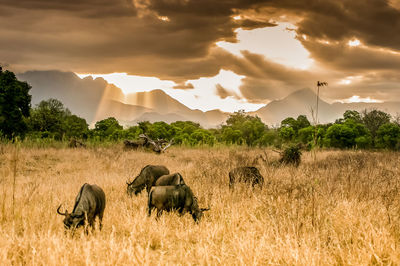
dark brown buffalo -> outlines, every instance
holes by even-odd
[[[142,169],[140,173],[131,183],[127,182],[127,191],[128,195],[132,196],[132,194],[138,195],[145,187],[148,193],[153,185],[154,185],[158,178],[164,175],[168,175],[169,174],[169,170],[164,166],[160,165],[147,165]]]
[[[65,216],[63,221],[66,229],[75,229],[81,226],[86,224],[86,220],[90,226],[94,229],[94,223],[96,216],[99,218],[99,229],[102,230],[102,220],[106,203],[106,199],[104,191],[98,186],[94,184],[92,185],[85,183],[81,188],[75,200],[74,208],[71,214],[66,210],[64,213],[60,212],[61,204],[57,209],[57,213]],[[88,231],[86,227],[86,234]]]
[[[262,186],[264,182],[264,178],[256,167],[252,167],[246,166],[245,167],[241,167],[235,168],[229,172],[229,187],[233,189],[235,183],[240,182],[248,183],[250,184],[254,187],[256,185]]]
[[[159,178],[155,183],[155,186],[159,186],[178,185],[184,185],[185,183],[180,173],[173,173],[175,174],[164,175]]]
[[[153,209],[156,208],[157,210],[157,218],[161,215],[164,210],[169,212],[170,211],[177,210],[181,216],[187,212],[191,214],[195,222],[200,221],[204,211],[209,210],[209,208],[199,208],[197,199],[194,195],[191,189],[186,185],[179,185],[175,186],[154,186],[150,191],[148,199],[148,215],[150,216]]]

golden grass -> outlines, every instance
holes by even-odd
[[[57,149],[19,148],[16,159],[14,146],[4,144],[0,149],[0,250],[0,261],[2,265],[85,265],[180,264],[213,265],[296,264],[301,265],[350,264],[355,265],[400,263],[400,198],[399,194],[400,178],[400,154],[388,152],[323,151],[318,153],[316,162],[308,152],[303,155],[303,161],[299,167],[279,166],[273,163],[279,156],[270,150],[235,148],[192,149],[172,147],[163,155],[135,151],[123,152],[122,147],[82,149]],[[173,213],[164,213],[159,221],[147,216],[147,196],[144,192],[137,197],[129,198],[126,193],[125,181],[134,177],[146,164],[161,164],[167,166],[171,172],[180,172],[199,200],[200,207],[212,206],[199,224],[195,224],[189,214],[181,217]],[[86,236],[81,229],[74,237],[64,234],[63,218],[55,212],[60,202],[71,211],[76,195],[84,182],[98,184],[106,192],[107,202],[103,222],[103,231]],[[237,186],[232,194],[228,188],[228,170],[234,167],[251,163],[259,154],[264,154],[264,161],[259,159],[257,165],[265,179],[264,188],[252,190],[245,186]],[[16,174],[14,213],[12,209],[13,177]],[[17,164],[15,174],[14,168],[15,158]]]

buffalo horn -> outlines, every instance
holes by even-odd
[[[58,214],[66,216],[67,214],[67,210],[65,213],[61,213],[60,210],[60,209],[62,205],[61,205],[57,208],[57,212]]]

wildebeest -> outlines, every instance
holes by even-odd
[[[246,166],[244,167],[239,167],[235,168],[229,172],[229,187],[233,189],[235,183],[238,182],[250,183],[253,187],[257,184],[261,186],[262,187],[264,180],[263,176],[261,175],[259,171],[256,167]]]
[[[154,185],[158,178],[164,175],[168,175],[169,174],[169,170],[164,166],[160,165],[147,165],[142,169],[140,173],[131,183],[127,182],[127,192],[130,197],[133,193],[136,195],[139,193],[146,187],[147,192],[149,192],[152,186]]]
[[[74,138],[72,139],[71,139],[68,145],[71,148],[80,148],[78,147],[86,148],[86,144],[85,144],[82,142]]]
[[[170,211],[177,210],[181,216],[187,212],[191,214],[195,222],[200,221],[204,211],[209,210],[209,208],[199,208],[197,199],[194,195],[191,189],[186,185],[178,185],[174,186],[154,186],[150,191],[148,198],[148,213],[149,217],[153,208],[157,208],[157,218],[161,215],[163,211]]]
[[[57,213],[66,217],[63,219],[65,229],[75,229],[85,224],[87,220],[89,226],[91,226],[94,230],[94,222],[97,215],[99,222],[99,229],[102,230],[102,220],[106,203],[106,199],[104,191],[98,186],[94,184],[92,185],[85,183],[81,188],[75,200],[74,208],[71,214],[66,210],[64,213],[60,212],[61,204],[57,209]],[[88,231],[86,227],[86,234]]]
[[[164,175],[159,178],[155,183],[155,186],[159,186],[178,185],[184,185],[185,183],[180,173],[173,173],[175,174]]]

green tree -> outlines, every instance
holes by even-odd
[[[349,148],[354,147],[356,143],[355,142],[356,134],[354,130],[348,126],[343,124],[335,124],[328,128],[325,138],[326,145],[330,147],[343,148]]]
[[[94,135],[100,137],[100,139],[104,139],[108,138],[112,139],[116,137],[116,136],[120,136],[121,132],[113,133],[116,131],[121,131],[123,128],[119,123],[114,117],[109,117],[109,118],[96,122],[94,130]],[[111,136],[114,134],[112,138]]]
[[[399,149],[400,147],[400,126],[397,125],[393,123],[388,123],[381,125],[377,131],[376,140],[376,145],[378,148],[395,149]]]
[[[280,134],[283,139],[286,140],[290,140],[297,136],[299,131],[300,130],[308,127],[311,125],[306,116],[304,115],[300,115],[295,119],[291,117],[285,118],[281,123],[281,129],[282,133]],[[288,129],[289,128],[293,129],[293,133],[290,129]],[[282,128],[286,128],[286,129],[284,129]]]
[[[253,146],[258,143],[260,138],[261,138],[268,128],[261,120],[259,117],[247,115],[243,110],[241,110],[230,115],[226,122],[228,124],[222,127],[223,132],[222,136],[224,141],[230,143],[235,143],[239,144],[242,140],[249,146]]]
[[[351,119],[355,122],[358,123],[362,123],[362,121],[361,116],[359,112],[354,110],[346,110],[344,114],[343,115],[344,120],[348,120]]]
[[[141,121],[143,122],[139,122],[138,125],[138,126],[141,130],[141,132],[147,134],[152,124],[148,121]]]
[[[85,119],[82,118],[75,115],[69,115],[71,116],[67,116],[63,123],[64,125],[65,136],[69,138],[73,137],[78,138],[87,138],[88,132],[88,125]]]
[[[346,110],[343,115],[343,118],[336,119],[335,123],[338,124],[342,124],[348,120],[350,120],[350,119],[356,122],[357,123],[362,123],[361,115],[358,111],[352,110]]]
[[[236,130],[234,129],[230,126],[224,126],[222,130],[222,141],[223,141],[228,144],[242,144],[244,141],[241,131],[236,129]]]
[[[31,115],[28,121],[30,131],[34,134],[38,133],[42,137],[52,137],[59,140],[65,137],[69,138],[73,137],[78,138],[86,138],[89,132],[86,120],[71,113],[68,109],[64,107],[63,103],[56,99],[50,99],[48,100],[42,101],[31,111]]]
[[[315,127],[313,126],[309,126],[304,128],[303,128],[298,131],[298,139],[301,143],[306,144],[312,143],[313,139],[314,139]]]
[[[215,138],[208,130],[202,129],[197,129],[197,130],[193,132],[190,136],[191,143],[192,145],[203,144],[207,144],[211,146],[214,145],[215,139]]]
[[[294,129],[291,127],[281,127],[279,131],[279,136],[285,141],[290,141],[294,138],[296,133]]]
[[[362,122],[366,127],[369,131],[371,134],[373,142],[376,136],[376,133],[380,126],[382,126],[382,125],[390,122],[391,116],[388,114],[382,111],[377,110],[373,110],[369,111],[365,110],[362,113]]]
[[[139,126],[132,126],[124,130],[125,132],[124,137],[130,139],[137,139],[140,134],[143,133]]]
[[[259,140],[258,144],[261,146],[280,146],[279,137],[277,130],[271,129],[273,130],[267,130]]]
[[[31,131],[35,131],[44,133],[43,136],[53,137],[59,140],[64,136],[68,127],[65,125],[67,117],[71,116],[71,112],[67,109],[63,107],[65,106],[59,100],[55,99],[51,99],[42,101],[32,110],[30,119],[28,120],[29,126]]]
[[[240,111],[235,112],[229,116],[226,122],[227,125],[230,126],[235,127],[233,128],[238,128],[247,120],[248,116],[244,110],[238,110]]]
[[[348,119],[345,123],[341,124],[334,124],[327,129],[324,141],[326,146],[334,147],[339,148],[354,148],[352,147],[366,148],[370,145],[371,139],[369,132],[363,124],[357,123],[352,119]]]
[[[305,115],[299,115],[297,118],[297,131],[304,128],[309,127],[311,125],[309,121]]]
[[[13,72],[0,70],[0,133],[10,139],[16,136],[24,136],[27,130],[25,119],[29,117],[31,101],[31,95],[28,94],[31,87],[28,83],[19,81]]]
[[[288,127],[292,128],[296,133],[298,129],[298,125],[297,120],[291,117],[288,117],[281,121],[281,127]]]
[[[151,139],[165,139],[169,140],[170,139],[174,136],[174,132],[173,127],[164,122],[160,121],[162,122],[156,122],[149,126],[147,133]]]

